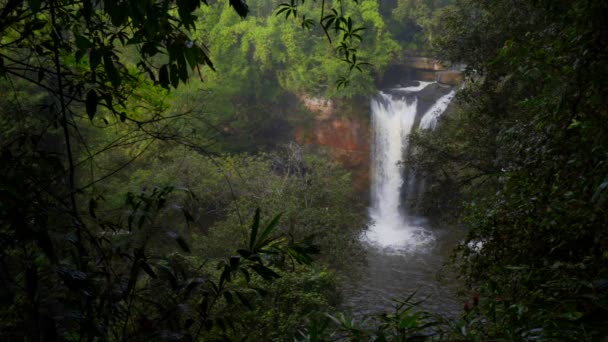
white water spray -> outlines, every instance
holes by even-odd
[[[399,252],[408,251],[427,244],[434,239],[431,233],[408,217],[407,211],[401,207],[401,191],[404,184],[402,160],[407,151],[408,145],[408,137],[413,128],[417,113],[418,99],[414,94],[404,97],[396,97],[380,92],[377,98],[371,100],[373,138],[372,161],[372,205],[370,209],[371,224],[366,237],[371,244],[381,248]],[[445,110],[455,94],[451,93],[442,97],[425,113],[423,119],[429,115],[428,124],[422,127],[422,120],[419,128],[433,128],[437,119]],[[418,86],[396,89],[413,93],[424,89],[431,82],[420,82]]]
[[[438,119],[445,110],[455,96],[456,93],[453,89],[451,92],[441,97],[423,116],[421,120],[419,125],[420,129],[434,129],[436,125]]]
[[[428,85],[436,83],[437,82],[432,82],[418,81],[418,86],[402,87],[393,88],[393,90],[399,91],[412,92],[417,92],[422,90],[428,86]]]

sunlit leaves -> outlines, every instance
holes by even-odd
[[[70,1],[57,3],[61,8],[56,14],[58,27],[49,28],[50,20],[48,16],[52,8],[48,2],[31,0],[27,1],[10,1],[3,10],[7,20],[2,22],[0,35],[11,29],[21,34],[21,39],[5,42],[7,48],[18,45],[20,49],[30,49],[42,57],[57,49],[74,56],[77,62],[88,62],[90,69],[88,73],[63,72],[64,84],[86,82],[85,88],[95,88],[99,94],[106,93],[122,101],[115,101],[114,105],[121,105],[140,81],[129,68],[125,60],[125,45],[132,45],[139,54],[134,62],[158,85],[166,88],[170,86],[174,87],[186,82],[190,76],[186,64],[200,74],[201,66],[207,66],[214,71],[214,65],[201,45],[187,36],[194,31],[197,18],[193,13],[203,4],[208,4],[203,0],[164,0],[150,3],[137,1],[106,0],[101,2],[91,1],[76,2]],[[171,65],[177,65],[176,75],[164,74],[161,81],[157,82],[154,70],[158,70],[163,66],[155,63],[159,54],[169,54],[167,73],[172,69]],[[245,0],[228,0],[231,6],[243,19],[248,14],[248,7]],[[43,66],[34,64],[30,66],[40,75],[38,82],[45,82]],[[70,89],[71,97],[84,97],[81,89]],[[37,31],[47,31],[56,37],[52,40]],[[113,107],[107,108],[117,116],[118,110]],[[5,67],[0,67],[0,74],[4,74]],[[68,64],[61,66],[67,70],[71,68]],[[75,80],[79,77],[85,79]]]
[[[363,72],[362,66],[371,64],[370,63],[357,61],[356,56],[352,57],[356,52],[358,47],[357,44],[363,41],[363,32],[366,28],[362,26],[356,26],[351,16],[344,16],[343,5],[338,8],[330,8],[328,13],[325,15],[325,9],[321,8],[320,15],[318,22],[326,36],[330,44],[333,44],[334,39],[339,40],[338,46],[335,49],[336,53],[340,59],[348,64],[348,73],[354,70]],[[294,18],[298,18],[298,0],[290,0],[290,3],[283,3],[279,4],[276,15],[284,15],[285,19]],[[310,30],[317,22],[309,18],[305,15],[301,15],[300,26],[305,29]],[[343,76],[336,82],[338,89],[346,87],[350,84],[349,76]],[[325,4],[323,1],[322,8]]]

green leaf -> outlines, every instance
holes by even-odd
[[[110,15],[111,21],[114,26],[120,26],[124,24],[127,20],[129,11],[127,10],[128,2],[124,2],[118,3],[118,1],[114,1],[110,2],[117,5],[113,6],[107,6],[103,9]],[[140,9],[139,11],[133,11],[132,13],[134,18],[137,18],[137,21],[141,21],[141,18],[137,17],[142,13]],[[110,3],[109,1],[105,3]]]
[[[350,81],[347,77],[341,76],[336,82],[337,87],[338,91],[341,87],[345,88],[349,86]]]
[[[208,55],[203,55],[205,62],[206,65],[209,66],[210,69],[215,72],[216,71],[212,62],[207,56]]]
[[[596,189],[591,199],[592,202],[597,202],[599,198],[600,199],[602,194],[608,187],[608,177],[606,177],[603,181]]]
[[[192,46],[191,48],[186,48],[184,54],[189,65],[193,71],[196,66],[196,65],[203,61],[201,57],[202,50],[200,50],[200,48],[196,46]]]
[[[176,240],[181,249],[185,252],[190,253],[190,249],[188,245],[182,237],[177,237]]]
[[[89,202],[89,213],[91,217],[96,218],[95,210],[97,207],[97,202],[95,199],[91,198]]]
[[[203,278],[197,278],[190,280],[184,291],[184,294],[185,298],[189,298],[192,291],[196,288],[201,286],[205,281],[205,279]]]
[[[325,316],[331,320],[337,325],[341,325],[342,323],[339,319],[328,313],[324,313]]]
[[[99,50],[95,49],[91,49],[89,55],[89,61],[90,67],[92,71],[101,63],[101,53]]]
[[[260,218],[260,210],[261,209],[257,208],[254,217],[253,222],[251,227],[251,231],[249,247],[249,248],[252,252],[254,249],[255,244],[259,226]]]
[[[175,88],[177,88],[179,84],[179,77],[180,77],[177,65],[175,64],[171,64],[170,69],[170,77],[171,85]]]
[[[83,1],[83,12],[82,12],[84,16],[87,21],[90,20],[93,9],[93,6],[92,1]]]
[[[248,271],[244,268],[239,268],[239,270],[243,275],[244,276],[247,283],[251,282],[250,281],[250,275]]]
[[[41,6],[41,0],[28,0],[28,3],[30,8],[33,13],[37,13],[40,10]]]
[[[585,315],[581,312],[575,311],[571,312],[568,312],[561,315],[564,318],[571,321],[575,321],[580,319],[580,318],[584,316]]]
[[[231,256],[230,259],[230,266],[233,271],[235,271],[237,270],[240,263],[240,257],[238,256]]]
[[[266,238],[269,236],[277,225],[282,215],[283,214],[278,214],[278,215],[273,218],[273,219],[268,225],[260,236],[255,246],[255,250],[256,250],[264,246]]]
[[[169,267],[162,265],[157,265],[157,271],[161,271],[161,275],[164,276],[171,286],[172,289],[175,290],[178,288],[178,281],[173,272]]]
[[[260,264],[255,264],[250,266],[256,273],[266,280],[271,280],[276,278],[280,278],[280,275],[275,272],[271,269],[267,267]]]
[[[247,3],[243,0],[229,0],[230,4],[241,18],[245,18],[247,15],[249,11]]]
[[[263,297],[268,295],[269,293],[269,291],[263,288],[254,286],[249,287],[256,292],[257,292],[258,295]]]
[[[39,279],[38,278],[37,268],[33,266],[28,266],[25,273],[25,287],[30,298],[34,298],[36,295],[38,284]]]
[[[41,29],[45,27],[48,21],[35,19],[32,23],[31,29],[34,31],[40,30]]]
[[[99,98],[95,90],[91,89],[86,95],[85,104],[87,114],[90,120],[92,121],[96,113],[99,100]]]
[[[247,298],[241,293],[237,291],[235,293],[238,298],[244,306],[248,308],[249,310],[253,310],[253,307]]]
[[[182,208],[182,211],[185,218],[187,222],[194,222],[194,218],[193,217],[189,212],[189,211],[184,208]]]
[[[149,265],[143,260],[141,260],[140,263],[140,267],[152,278],[156,279],[157,277],[156,273],[155,273]]]
[[[178,234],[172,231],[168,231],[167,234],[175,240],[183,251],[187,253],[190,253],[191,250],[185,240]]]
[[[231,292],[228,291],[222,292],[225,299],[228,304],[234,304],[234,302],[233,297]]]
[[[49,259],[52,263],[58,263],[58,259],[55,253],[53,244],[51,239],[46,229],[41,231],[35,234],[36,241],[38,245]]]
[[[119,87],[122,81],[119,73],[115,66],[111,55],[107,54],[103,56],[104,68],[109,79],[111,83],[114,87]]]
[[[80,35],[76,34],[75,37],[75,43],[77,48],[82,49],[86,49],[91,48],[94,46],[92,42],[86,38]]]
[[[188,78],[188,76],[187,63],[185,59],[184,54],[181,54],[178,58],[177,60],[179,73],[180,80],[185,83],[187,82]]]
[[[223,318],[219,317],[215,319],[215,323],[224,333],[226,330],[226,326]]]
[[[232,278],[231,275],[231,271],[230,267],[222,262],[217,266],[221,266],[222,263],[223,265],[223,271],[220,277],[219,283],[221,288],[222,287],[225,282],[230,282]]]
[[[86,50],[78,50],[75,52],[75,56],[76,62],[80,62],[82,59],[86,54]]]
[[[286,7],[284,7],[279,9],[275,15],[277,16],[286,11],[290,10],[289,5],[287,4],[280,4],[279,7],[284,6]]]
[[[409,329],[414,328],[418,326],[418,320],[416,315],[411,315],[413,316],[407,316],[401,319],[399,323],[399,328],[404,329]]]
[[[159,71],[159,82],[161,86],[167,89],[169,88],[169,74],[167,66],[167,64],[166,64],[162,66]]]

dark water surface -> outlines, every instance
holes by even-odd
[[[449,261],[450,253],[462,237],[462,233],[453,229],[426,229],[434,235],[434,240],[426,245],[399,251],[383,249],[370,245],[368,246],[367,263],[358,270],[358,275],[352,277],[345,285],[343,310],[352,312],[355,316],[359,317],[384,311],[390,311],[395,303],[392,299],[406,299],[411,293],[416,292],[415,299],[419,300],[426,299],[420,306],[424,309],[447,316],[456,316],[462,309],[462,304],[457,298],[456,293],[458,285],[455,274],[448,265],[444,264]]]

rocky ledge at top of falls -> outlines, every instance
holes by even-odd
[[[376,83],[378,89],[382,89],[397,84],[412,80],[420,80],[424,81],[437,82],[441,84],[452,86],[459,86],[464,80],[463,73],[464,65],[457,63],[450,63],[427,57],[407,57],[402,60],[392,65],[381,75],[377,78]]]
[[[417,113],[422,114],[432,107],[435,102],[441,97],[448,94],[449,92],[453,90],[453,87],[436,82],[432,82],[418,91],[408,91],[407,88],[419,86],[421,81],[405,81],[404,83],[396,85],[392,87],[382,89],[382,92],[397,97],[412,98],[417,97]],[[417,123],[420,118],[418,117],[415,123]]]

